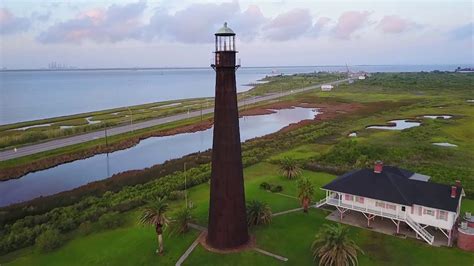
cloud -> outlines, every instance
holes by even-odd
[[[33,12],[32,16],[31,14],[32,19],[33,19],[40,22],[46,22],[50,19],[51,15],[51,11],[49,11],[45,13]]]
[[[87,40],[99,43],[108,42],[117,42],[129,39],[148,42],[155,41],[185,43],[209,43],[214,41],[214,33],[225,21],[237,33],[240,40],[248,42],[258,39],[278,42],[296,39],[303,36],[313,38],[328,34],[340,39],[351,39],[356,32],[373,23],[368,20],[372,12],[364,11],[350,11],[342,13],[337,20],[326,17],[313,17],[307,8],[298,8],[277,14],[273,17],[265,17],[258,5],[250,5],[245,9],[241,9],[238,1],[219,3],[194,3],[175,11],[166,5],[161,4],[153,10],[149,10],[151,16],[147,20],[146,2],[142,0],[138,2],[122,5],[112,5],[108,7],[86,10],[76,14],[74,18],[55,23],[37,36],[37,40],[43,43],[80,43]],[[410,29],[418,25],[409,20],[392,15],[383,17],[376,28],[385,33],[399,33]],[[50,13],[45,14],[32,14],[32,20],[36,17],[37,21],[49,19]]]
[[[18,17],[14,16],[8,9],[4,8],[0,8],[0,35],[6,35],[18,33],[26,31],[31,28],[31,22],[28,18]]]
[[[369,24],[369,17],[371,13],[367,11],[357,12],[359,11],[349,11],[342,14],[339,18],[336,25],[333,30],[333,34],[338,38],[343,39],[350,39],[353,33]]]
[[[318,34],[328,26],[331,21],[331,19],[327,17],[320,17],[313,26],[313,30],[312,28],[313,33]]]
[[[245,11],[238,14],[236,19],[232,21],[234,22],[233,27],[235,27],[236,32],[239,34],[239,38],[245,41],[251,41],[256,38],[259,34],[262,26],[270,20],[264,16],[261,11],[259,7],[255,5],[250,5]]]
[[[410,20],[402,18],[396,15],[387,15],[389,16],[384,16],[380,22],[378,24],[376,28],[381,31],[385,33],[397,34],[411,29],[415,27],[417,23],[415,23]]]
[[[139,2],[121,6],[114,4],[105,9],[92,9],[80,13],[74,18],[64,22],[56,23],[45,31],[40,34],[37,38],[40,42],[47,43],[80,43],[86,40],[92,40],[98,42],[115,42],[127,39],[135,38],[141,26],[140,20],[146,7],[144,0]]]
[[[312,17],[308,9],[294,9],[284,13],[280,14],[273,19],[267,24],[263,28],[263,33],[266,38],[270,40],[279,41],[284,41],[294,39],[299,37],[308,31],[312,26]]]
[[[471,42],[474,37],[474,23],[472,22],[461,26],[457,27],[449,32],[449,36],[450,35],[452,39],[459,40],[471,39]]]
[[[169,14],[167,10],[157,10],[150,20],[150,24],[144,28],[144,35],[149,39],[169,39],[175,41],[187,43],[196,43],[209,42],[213,40],[213,31],[227,21],[232,25],[231,21],[228,20],[236,15],[241,10],[237,1],[228,3],[216,4],[211,3],[205,4],[193,4],[184,9],[178,11],[173,14]]]
[[[171,14],[166,10],[158,9],[150,20],[150,24],[143,28],[142,34],[145,40],[169,40],[186,43],[201,43],[212,42],[215,31],[222,26],[224,22],[228,22],[229,26],[238,33],[240,38],[248,41],[252,40],[258,35],[261,25],[267,21],[258,6],[251,5],[243,12],[237,0],[232,2],[217,4],[212,3],[202,4],[193,4],[183,9]]]

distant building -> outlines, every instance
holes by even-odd
[[[324,91],[331,91],[334,87],[333,85],[325,84],[321,86],[321,90]]]
[[[390,219],[395,224],[397,233],[399,233],[401,223],[405,223],[420,237],[432,246],[435,237],[428,231],[429,227],[442,232],[448,239],[447,244],[451,247],[454,227],[460,214],[461,200],[465,193],[458,180],[455,186],[451,186],[427,181],[430,177],[392,166],[383,166],[383,162],[377,161],[373,170],[362,169],[349,172],[338,177],[321,188],[326,191],[326,198],[317,203],[317,207],[327,204],[336,207],[340,214],[341,221],[345,212],[350,210],[364,214],[368,226],[376,216]]]
[[[364,75],[362,75],[357,78],[360,80],[365,80],[366,78],[366,76]]]

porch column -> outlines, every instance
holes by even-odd
[[[450,231],[449,229],[448,236],[448,246],[451,247],[452,243],[451,244],[452,236],[452,230],[453,232],[452,228]]]

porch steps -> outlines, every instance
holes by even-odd
[[[432,235],[425,229],[419,224],[415,222],[412,218],[407,215],[405,221],[410,227],[428,243],[431,245],[433,244],[434,240],[434,236]]]
[[[314,206],[317,208],[318,208],[327,203],[327,200],[328,199],[324,198],[323,199],[317,202]]]

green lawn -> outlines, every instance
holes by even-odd
[[[49,253],[39,253],[35,248],[28,248],[0,257],[0,262],[9,265],[173,265],[199,234],[193,230],[183,236],[166,233],[165,238],[166,254],[162,257],[154,255],[156,241],[153,228],[141,226],[136,223],[138,211],[125,213],[127,223],[119,229],[100,231],[83,237],[76,232],[70,236],[71,240],[57,250]],[[312,260],[309,248],[316,233],[323,223],[333,223],[326,220],[327,211],[311,209],[309,214],[298,212],[275,217],[271,225],[253,228],[250,233],[256,236],[258,247],[290,259],[285,263],[254,251],[232,254],[213,254],[198,246],[186,261],[186,265],[312,265]],[[455,248],[434,248],[414,239],[402,239],[353,227],[351,231],[354,239],[364,250],[366,254],[359,257],[361,265],[468,265],[474,258],[472,253],[463,252]],[[284,189],[282,193],[292,196],[296,196],[296,182],[287,180],[282,177],[277,166],[269,163],[260,163],[244,169],[246,200],[255,199],[268,202],[274,212],[300,207],[298,201],[292,198],[264,191],[259,188],[261,181],[282,185]],[[207,215],[209,186],[207,183],[189,189],[189,199],[194,203],[197,222],[203,225],[207,225]],[[317,189],[335,177],[325,173],[303,171],[302,175],[309,178]],[[184,205],[184,201],[171,201],[169,216],[173,217],[174,212],[180,207]],[[463,210],[474,209],[474,200],[464,200]],[[323,190],[316,189],[316,200],[324,196]]]
[[[277,166],[271,163],[288,155],[304,164],[314,162],[329,166],[354,168],[359,158],[370,155],[370,161],[381,159],[388,163],[432,176],[432,181],[451,184],[457,179],[461,180],[470,198],[474,195],[474,170],[472,166],[474,159],[474,105],[466,103],[466,99],[474,99],[473,91],[469,86],[474,79],[474,75],[456,75],[449,79],[450,74],[378,74],[364,81],[358,81],[351,85],[339,85],[330,94],[317,91],[285,97],[299,102],[322,102],[357,103],[366,107],[346,116],[291,131],[291,138],[296,140],[291,147],[268,153],[263,162],[244,169],[246,199],[266,201],[274,213],[299,207],[298,201],[292,197],[296,196],[296,182],[284,179]],[[125,265],[146,264],[173,265],[199,233],[193,231],[182,237],[166,234],[165,241],[166,255],[160,258],[154,254],[156,243],[153,229],[136,225],[137,211],[124,214],[129,221],[119,229],[99,231],[88,236],[81,236],[74,232],[68,236],[70,240],[62,247],[52,253],[42,254],[29,247],[0,257],[0,264],[25,265]],[[253,251],[224,255],[213,254],[198,246],[187,260],[185,265],[309,265],[313,263],[309,249],[311,242],[322,224],[332,222],[325,220],[325,211],[312,209],[309,214],[298,212],[275,217],[271,225],[254,228],[250,232],[257,237],[257,244],[260,248],[290,258],[286,264]],[[366,253],[359,257],[360,265],[473,265],[474,255],[455,248],[435,248],[415,239],[402,239],[353,227],[350,231],[354,239]],[[207,225],[209,185],[206,183],[189,189],[189,198],[196,207],[194,212],[198,224]],[[421,126],[401,131],[367,130],[366,125],[383,124],[392,119],[418,119],[422,122]],[[0,163],[0,168],[33,161],[43,156],[50,156],[89,148],[104,140],[89,143],[60,150]],[[303,171],[303,176],[308,177],[316,188],[315,200],[322,198],[324,194],[320,187],[334,178],[334,175],[319,172]],[[164,129],[197,122],[196,118],[133,133],[139,135],[151,130]],[[280,194],[264,191],[259,187],[263,181],[284,187]],[[299,76],[296,81],[284,78],[282,86],[304,85],[311,81]],[[428,114],[449,114],[455,116],[448,120],[435,120],[418,118]],[[351,131],[357,131],[358,135],[352,147],[342,145]],[[474,200],[464,199],[461,210],[474,212]],[[431,142],[449,142],[457,144],[457,148],[434,147]],[[184,201],[171,201],[170,217],[180,207],[184,205]],[[278,91],[278,84],[270,83],[260,88],[270,91]],[[121,141],[131,137],[131,133],[113,137],[109,141]],[[111,114],[96,114],[95,119],[111,119]],[[318,133],[326,130],[332,134],[319,138]],[[74,117],[74,123],[82,123],[79,117]],[[263,142],[261,149],[266,147]],[[145,109],[143,115],[148,115]]]
[[[165,256],[157,256],[155,252],[157,244],[154,228],[140,225],[136,222],[138,212],[132,212],[127,214],[128,221],[125,226],[117,229],[103,231],[85,236],[76,235],[62,247],[54,252],[46,253],[41,253],[33,248],[29,248],[22,250],[16,254],[17,259],[7,264],[10,265],[101,265],[174,265],[181,255],[195,239],[199,233],[195,231],[191,231],[187,234],[183,236],[166,233],[164,237],[166,252]],[[13,255],[0,259],[0,263],[13,259]]]

